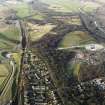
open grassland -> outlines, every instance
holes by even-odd
[[[2,96],[0,96],[0,101],[2,104],[3,99],[8,100],[10,99],[12,95],[11,92],[11,84],[14,83],[10,80],[12,72],[13,71],[12,66],[11,67],[8,61],[5,61],[5,63],[1,63],[0,66],[0,74],[5,74],[5,77],[0,86],[0,91],[2,94]]]
[[[49,5],[49,9],[51,9],[55,11],[62,12],[78,12],[80,7],[81,9],[83,7],[84,10],[90,12],[94,10],[95,9],[100,6],[100,5],[96,3],[90,2],[84,1],[86,2],[82,2],[79,0],[40,0],[40,1]]]
[[[20,70],[21,60],[21,56],[22,52],[21,51],[19,52],[13,52],[12,55],[13,60],[14,58],[15,64],[15,69],[14,78],[14,82],[12,92],[14,96],[16,94],[13,92],[17,91],[15,90],[18,89],[17,85],[18,85],[20,78],[20,72],[21,68]]]
[[[42,20],[45,18],[41,15],[38,14],[33,16],[32,15],[31,19]]]
[[[20,69],[21,57],[21,53],[17,52],[19,53],[15,52],[11,52],[11,59],[14,63],[14,69],[11,67],[13,66],[11,66],[9,61],[4,61],[7,63],[4,63],[0,64],[0,83],[1,81],[0,88],[0,92],[2,92],[2,96],[0,97],[0,101],[3,99],[7,100],[11,100],[10,99],[15,97],[18,86],[19,81]],[[2,78],[3,77],[5,78]]]
[[[79,17],[77,16],[53,16],[54,19],[59,20],[65,23],[66,24],[77,25],[81,25],[81,22]]]
[[[78,18],[75,18],[71,19],[67,19],[69,20],[65,19],[64,22],[72,25],[81,25],[80,19]]]
[[[30,15],[30,11],[31,12],[29,7],[27,3],[22,3],[17,5],[15,5],[17,6],[12,8],[16,11],[16,15],[21,18],[25,17]]]
[[[36,12],[33,13],[34,15],[30,17],[31,19],[40,20],[44,20],[46,16],[45,15],[41,13],[36,11]]]
[[[30,31],[29,35],[30,33],[30,37],[31,41],[35,41],[39,39],[46,34],[52,30],[55,26],[56,25],[48,24],[42,25],[34,24],[36,25],[29,23],[28,22],[28,26]]]
[[[86,44],[90,43],[95,42],[95,38],[94,40],[90,35],[89,36],[87,32],[77,31],[73,31],[75,32],[71,32],[64,37],[59,46],[62,47],[70,47],[74,45]]]
[[[19,51],[18,53],[16,52],[12,53],[12,56],[15,61],[18,65],[19,66],[20,66],[21,56],[21,52],[22,54],[21,50],[19,54]]]
[[[4,4],[6,5],[0,5],[0,15],[1,13],[0,18],[2,17],[3,19],[4,15],[8,16],[6,15],[9,14],[8,11],[8,10],[12,11],[11,10],[15,12],[17,17],[20,18],[30,17],[30,15],[32,19],[35,19],[40,20],[44,19],[44,15],[39,12],[40,11],[34,10],[33,10],[31,6],[27,3],[25,2],[21,2],[14,4],[15,3],[11,4],[12,2],[10,4],[6,3]],[[5,13],[6,11],[7,13]]]
[[[2,75],[1,73],[0,78],[0,87],[6,78],[6,75]]]
[[[5,64],[0,64],[0,88],[2,84],[8,76],[9,75],[9,71]]]
[[[97,8],[101,6],[100,5],[94,2],[84,2],[83,6],[83,10],[86,11],[91,12]]]
[[[44,15],[37,11],[38,10],[34,10],[31,8],[32,7],[27,4],[28,3],[23,2],[19,4],[14,7],[13,5],[12,9],[16,11],[16,15],[20,18],[30,17],[31,15],[31,19],[43,20],[44,19]]]
[[[14,26],[10,25],[12,26],[8,26],[8,24],[6,27],[2,27],[0,30],[0,48],[3,49],[1,48],[6,49],[4,48],[8,49],[11,49],[17,45],[20,39],[19,33],[19,29]]]
[[[5,59],[1,54],[0,52],[0,61],[4,60]]]
[[[17,13],[16,14],[19,18],[23,18],[24,17],[29,16],[30,10],[29,5],[27,3],[21,2],[23,3],[11,4],[6,4],[5,2],[5,5],[0,6],[0,10],[3,15],[3,11],[6,10],[4,11],[13,10]],[[7,14],[6,13],[6,15],[7,15]]]
[[[75,64],[74,68],[73,75],[79,79],[79,75],[80,69],[81,64],[80,63],[76,63],[78,64]]]
[[[0,33],[4,35],[4,36],[13,40],[15,40],[19,41],[20,37],[19,36],[19,29],[12,25],[8,26],[2,31],[1,29]]]
[[[72,0],[74,1],[70,0],[39,0],[42,1],[44,3],[48,4],[49,5],[49,9],[50,9],[61,12],[77,12],[79,7],[81,6],[81,5],[78,0]]]

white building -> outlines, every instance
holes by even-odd
[[[87,44],[89,45],[85,45],[86,50],[93,51],[98,51],[104,49],[104,46],[99,44]]]

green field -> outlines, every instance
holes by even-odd
[[[81,3],[80,0],[39,0],[42,2],[49,5],[49,9],[50,9],[61,12],[78,12],[79,10],[79,8],[84,8],[85,11],[90,11],[90,12],[94,10],[95,9],[101,5],[95,4],[97,3],[88,2],[84,1],[87,3]]]
[[[5,100],[8,100],[15,97],[17,91],[19,80],[20,70],[21,56],[21,50],[20,53],[14,52],[11,53],[12,57],[11,55],[11,58],[7,60],[7,58],[3,57],[4,62],[2,63],[0,63],[0,92],[2,92],[2,97],[1,95],[0,99],[4,99],[5,97]],[[14,62],[15,60],[14,68],[14,72],[12,66],[10,64],[10,59]],[[1,53],[0,55],[2,56]],[[6,87],[6,91],[5,89]],[[5,91],[5,95],[4,93]]]
[[[78,17],[77,19],[73,19],[66,21],[66,20],[64,21],[72,25],[81,25],[80,19]]]
[[[71,32],[65,36],[61,42],[60,41],[59,47],[69,47],[74,45],[78,45],[91,43],[95,42],[95,39],[93,38],[89,35],[88,34],[88,33],[80,31],[73,31],[75,32]]]
[[[96,3],[90,2],[85,2],[83,6],[83,10],[86,11],[91,12],[97,8],[101,6],[100,5]]]
[[[77,0],[72,0],[74,1],[70,0],[39,0],[44,3],[49,4],[49,9],[52,9],[56,11],[63,12],[76,12],[79,10],[77,9],[81,7],[81,6],[80,2]]]
[[[5,83],[6,83],[7,79],[11,72],[10,70],[9,72],[10,68],[8,62],[6,63],[1,63],[0,66],[0,89],[2,89],[3,88]],[[8,67],[9,67],[9,68],[8,69]]]
[[[32,7],[27,4],[28,3],[23,2],[20,4],[16,5],[16,7],[13,6],[12,9],[16,11],[16,15],[20,18],[24,18],[28,16],[32,16],[29,18],[33,19],[42,20],[44,19],[44,15],[37,11],[38,10],[33,10]]]
[[[30,38],[31,41],[35,41],[38,40],[43,36],[52,30],[55,26],[55,25],[48,24],[42,25],[34,24],[36,25],[29,23],[28,22],[28,26],[31,31],[29,32]]]
[[[8,26],[2,28],[4,29],[1,28],[0,31],[0,48],[3,49],[1,48],[6,49],[13,49],[18,43],[20,39],[19,33],[19,29],[14,26],[10,25],[12,26]]]
[[[17,12],[16,15],[21,18],[25,17],[30,15],[30,11],[31,12],[29,7],[28,4],[24,3],[20,3],[22,4],[15,5],[17,6],[12,8]]]
[[[44,20],[46,16],[43,14],[37,12],[36,11],[32,17],[31,15],[31,19],[40,20]]]

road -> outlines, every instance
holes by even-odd
[[[0,97],[1,95],[0,100],[0,105],[4,105],[8,103],[9,104],[10,102],[11,104],[13,100],[14,102],[15,99],[12,100],[12,92],[11,89],[13,87],[14,77],[16,70],[16,66],[14,61],[12,60],[10,60],[10,65],[12,68],[12,69],[8,78],[6,79],[8,79],[6,84],[5,82],[5,84],[4,89],[3,87]],[[24,24],[22,20],[18,20],[20,29],[20,34],[22,35],[21,42],[20,40],[23,50],[24,51],[27,46],[26,47],[27,40],[26,42],[27,37],[26,39],[26,33],[27,33],[25,29],[26,29]],[[20,75],[21,77],[21,71],[17,71],[20,73],[19,76],[19,80],[21,78]],[[8,97],[8,94],[9,95],[10,95],[9,98],[8,98],[8,102],[7,102],[5,97]],[[10,91],[11,93],[9,94],[9,92],[7,91]],[[14,95],[13,97],[16,98]],[[13,58],[8,58],[11,59]]]
[[[19,21],[21,33],[21,41],[22,49],[25,50],[27,48],[28,44],[28,37],[27,33],[28,33],[25,25],[26,25],[24,21],[20,20]]]
[[[15,65],[13,61],[10,61],[10,65],[12,68],[12,70],[10,72],[9,70],[10,74],[9,76],[6,84],[2,91],[1,95],[0,96],[1,96],[0,99],[0,104],[3,105],[4,105],[8,103],[12,100],[12,96],[11,98],[10,96],[7,102],[6,96],[8,96],[7,93],[8,95],[8,91],[10,91],[11,86],[12,88],[14,78],[13,78],[15,71]]]
[[[48,69],[48,64],[46,68],[46,66],[45,60],[43,57],[42,59],[38,58],[40,60],[38,61],[33,62],[36,64],[32,65],[31,65],[29,60],[37,60],[33,58],[30,59],[30,56],[32,56],[34,52],[30,53],[27,57],[27,54],[29,50],[27,46],[30,46],[26,44],[28,44],[28,38],[27,34],[28,34],[25,26],[23,22],[21,20],[20,22],[21,32],[22,38],[22,42],[21,40],[22,44],[23,52],[21,63],[22,61],[22,63],[21,67],[22,66],[20,74],[20,78],[22,82],[21,84],[22,90],[22,94],[20,95],[24,96],[22,101],[25,101],[21,103],[23,104],[21,105],[28,105],[26,104],[30,103],[30,105],[36,104],[39,105],[46,105],[48,104],[46,100],[49,100],[47,99],[49,98],[45,97],[47,93],[45,92],[47,91],[46,88],[52,88],[50,87],[46,87],[46,83],[43,83],[43,80],[48,83],[48,82],[52,83],[53,80],[51,77],[51,74],[48,76],[48,74],[45,74],[51,71],[49,70]],[[54,98],[53,101],[60,102],[60,103],[58,104],[62,105],[64,104],[60,104],[62,102],[58,100],[61,100],[56,90],[56,94],[52,91],[53,96],[49,96]],[[34,67],[34,72],[32,67],[31,69],[31,67],[25,70],[24,67],[24,65],[28,65]],[[26,78],[26,77],[30,79],[28,80],[24,80],[24,77]],[[42,78],[43,78],[42,81],[37,79]],[[54,82],[50,85],[50,86],[54,85],[54,83]],[[47,76],[43,76],[42,74],[43,73]],[[38,57],[37,55],[40,55],[40,53],[36,55],[34,55]],[[42,65],[43,65],[43,68],[39,66]],[[49,77],[51,81],[48,80],[48,77]],[[57,99],[53,97],[56,97],[55,94],[56,96],[57,94]],[[36,94],[35,97],[32,95]],[[48,70],[46,72],[45,68],[46,69]],[[28,72],[28,74],[24,73],[27,72]],[[24,83],[27,82],[27,84]],[[34,78],[35,80],[32,79]],[[41,72],[40,70],[41,68]],[[38,85],[37,83],[38,81]],[[35,85],[36,83],[36,87]],[[57,86],[53,86],[55,87]],[[36,68],[37,67],[39,68]],[[55,91],[55,88],[54,89]],[[28,103],[27,102],[28,100]]]
[[[94,18],[95,17],[92,17],[83,12],[80,12],[80,18],[82,23],[85,29],[86,28],[88,31],[88,33],[89,31],[93,38],[94,37],[97,41],[103,43],[101,42],[105,42],[105,30],[102,29]]]

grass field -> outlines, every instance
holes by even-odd
[[[78,17],[77,19],[76,18],[67,20],[64,21],[72,25],[81,25],[80,19]]]
[[[22,18],[32,15],[34,15],[30,17],[33,19],[42,20],[44,19],[44,15],[37,11],[38,10],[33,10],[27,3],[23,2],[20,4],[16,5],[16,7],[11,8],[16,11],[16,15],[20,18]]]
[[[30,37],[31,41],[35,41],[39,39],[46,34],[56,26],[49,24],[42,25],[34,24],[36,25],[29,23],[28,24],[30,31],[31,29],[30,33]]]
[[[0,64],[0,87],[9,74],[9,71],[5,64]]]
[[[16,52],[12,53],[12,56],[16,63],[20,66],[21,56],[21,52],[22,54],[21,50],[19,54],[19,51],[17,54]]]
[[[80,2],[77,0],[72,0],[74,1],[70,0],[39,0],[42,1],[44,3],[48,4],[49,5],[49,9],[50,9],[61,12],[77,12],[79,7],[81,6]]]
[[[13,40],[15,40],[19,41],[20,38],[19,33],[19,29],[12,25],[11,25],[6,28],[5,29],[3,32],[1,29],[0,33],[4,35],[4,36]]]
[[[44,16],[38,14],[33,16],[32,15],[31,19],[42,20],[44,19]]]
[[[65,36],[59,45],[61,47],[69,47],[75,45],[86,44],[90,43],[95,42],[95,38],[94,40],[90,35],[89,37],[88,33],[80,31],[73,31],[75,32],[71,32]]]
[[[101,6],[100,5],[96,3],[90,2],[85,2],[83,6],[83,10],[86,11],[91,12],[97,8]]]
[[[73,75],[78,78],[80,70],[81,63],[80,65],[80,63],[76,63],[78,64],[75,64],[74,71],[73,70]]]
[[[17,45],[17,43],[20,39],[19,33],[19,29],[11,25],[12,26],[6,26],[4,29],[4,27],[0,29],[0,48],[6,49],[4,48],[8,49],[11,49]]]
[[[22,4],[15,5],[17,6],[12,8],[17,12],[16,15],[21,18],[25,17],[30,15],[30,11],[31,12],[29,7],[28,4],[24,3],[20,3]]]
[[[15,11],[17,16],[20,18],[22,18],[30,15],[31,13],[31,9],[27,3],[23,2],[16,4],[7,4],[3,6],[0,7],[1,14],[4,10],[6,11],[10,10],[10,9]]]
[[[69,76],[73,76],[77,78],[77,80],[79,75],[81,64],[81,62],[77,63],[71,62],[73,63],[69,62],[66,69]]]
[[[5,57],[5,63],[1,63],[0,66],[0,92],[2,92],[2,96],[0,96],[0,100],[1,104],[3,101],[1,100],[5,99],[5,101],[10,100],[15,98],[17,92],[19,80],[20,70],[21,56],[21,50],[20,52],[16,53],[18,52],[11,52],[11,56],[12,55],[10,59],[14,62],[14,72],[12,66],[11,66],[8,58],[7,62]]]
[[[79,1],[81,0],[39,0],[42,1],[44,3],[45,3],[49,5],[49,9],[51,9],[55,11],[64,12],[78,12],[79,10],[79,8],[83,7],[85,11],[91,12],[92,11],[98,7],[101,6],[96,3],[84,1],[87,3],[83,3]]]

